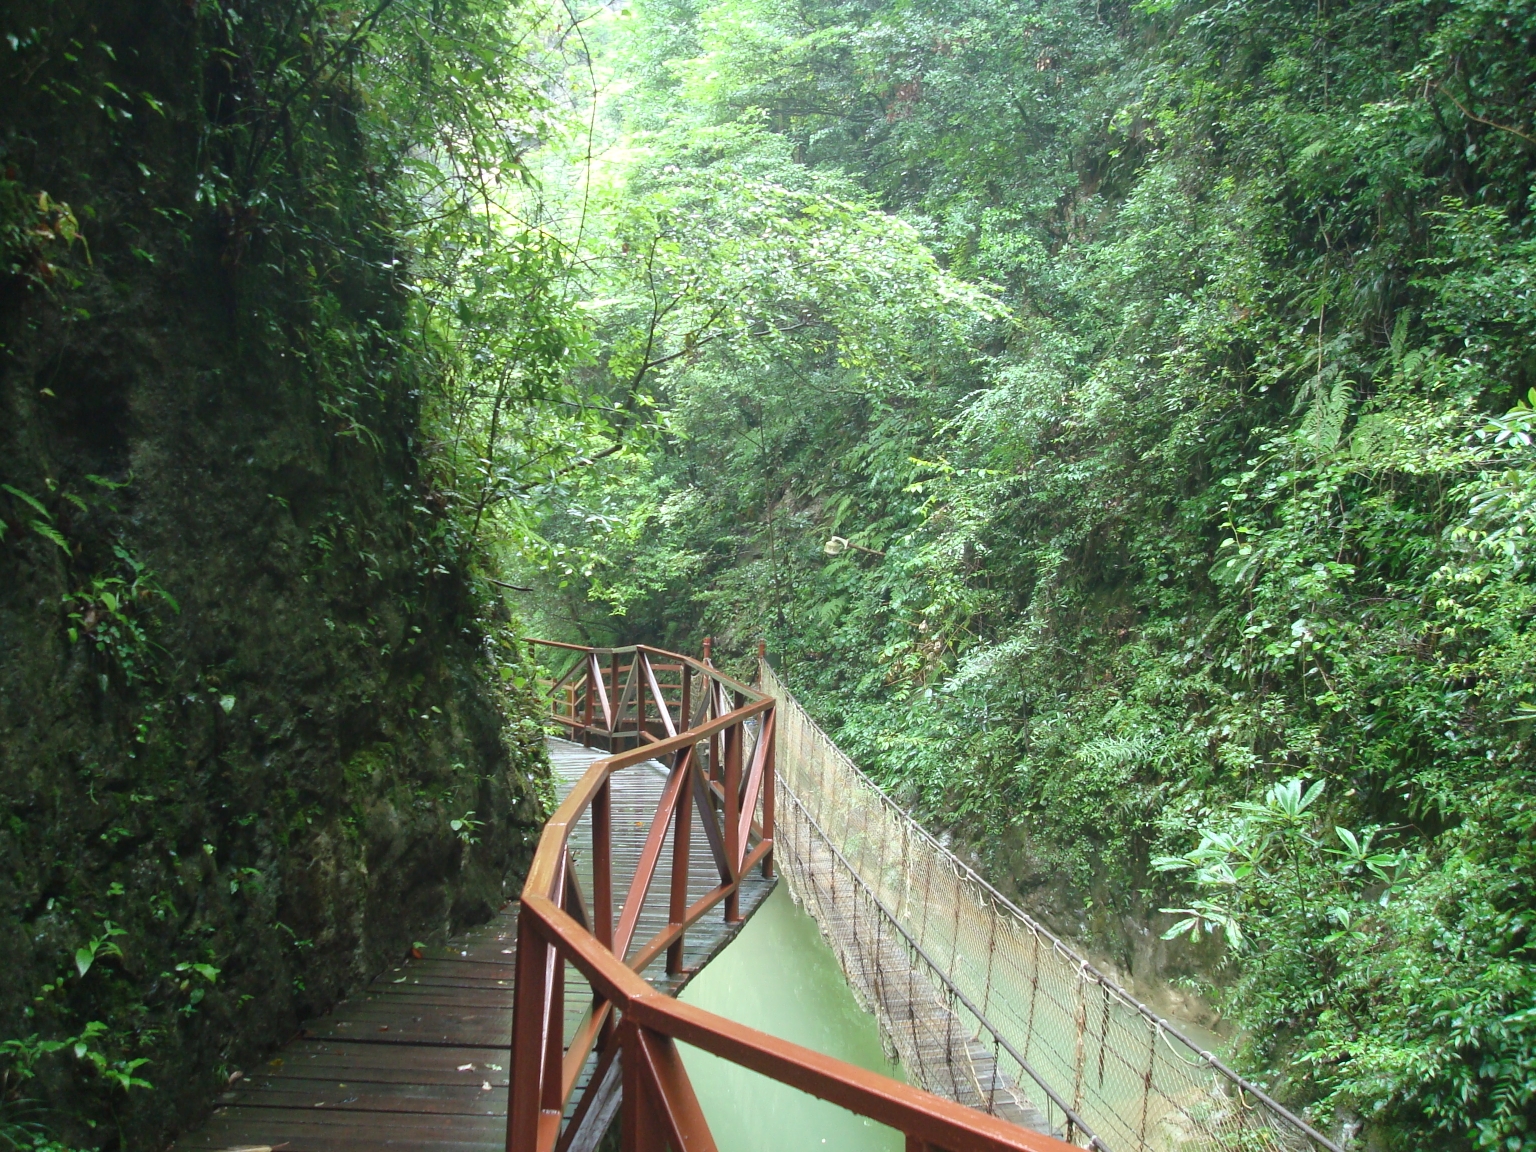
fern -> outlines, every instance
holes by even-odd
[[[1344,427],[1355,399],[1354,382],[1336,375],[1330,383],[1316,379],[1310,393],[1312,401],[1301,424],[1302,435],[1316,457],[1323,458],[1335,452],[1341,441]]]
[[[65,537],[55,528],[48,524],[38,520],[33,520],[30,525],[37,534],[54,543],[66,553],[70,554],[70,547]]]

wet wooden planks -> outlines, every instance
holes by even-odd
[[[325,1017],[309,1022],[298,1038],[240,1082],[203,1128],[177,1142],[178,1150],[266,1146],[290,1152],[346,1152],[367,1147],[451,1152],[499,1148],[504,1145],[516,925],[515,906],[448,945],[433,947],[387,972]]]
[[[513,904],[488,923],[446,944],[432,947],[383,974],[328,1015],[308,1023],[297,1038],[235,1086],[205,1126],[176,1142],[186,1152],[265,1146],[283,1152],[350,1152],[384,1148],[412,1152],[490,1152],[504,1147],[517,913]],[[622,902],[666,777],[661,765],[651,762],[617,774],[613,787],[615,901]],[[640,945],[665,926],[670,877],[670,848],[667,844],[642,910],[634,944]],[[723,924],[723,911],[707,918],[685,940],[685,966],[695,970],[725,945],[738,927]],[[602,752],[553,738],[548,742],[562,797]],[[690,899],[696,899],[719,883],[706,846],[696,829],[689,879]],[[591,995],[577,973],[567,968],[566,1035],[573,1035]],[[590,895],[590,832],[583,827],[572,839],[573,853],[584,890]],[[756,875],[741,888],[742,913],[751,914],[774,885]],[[659,987],[675,992],[689,975],[667,978],[660,958],[644,974]]]

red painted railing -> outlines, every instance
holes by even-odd
[[[718,904],[735,920],[740,879],[755,866],[772,869],[775,700],[721,673],[704,661],[644,646],[601,649],[534,641],[570,653],[570,666],[549,683],[554,721],[584,743],[602,742],[612,754],[593,763],[544,828],[522,895],[519,919],[507,1152],[565,1152],[588,1124],[616,1060],[622,1077],[622,1147],[627,1152],[714,1152],[714,1142],[676,1047],[679,1040],[904,1132],[909,1152],[1064,1152],[1072,1146],[687,1005],[653,988],[638,975],[665,950],[669,973],[680,970],[684,933]],[[621,907],[614,921],[610,789],[611,777],[650,758],[670,765],[670,773]],[[633,938],[670,824],[675,832],[667,928],[637,947]],[[692,815],[697,810],[721,883],[699,901],[687,903]],[[569,1044],[563,1039],[566,964],[584,976],[592,991],[591,1003]],[[579,888],[571,862],[571,836],[579,818],[591,811],[592,901]],[[561,1123],[585,1066],[595,1051],[596,1065],[562,1133]]]

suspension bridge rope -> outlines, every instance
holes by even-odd
[[[857,995],[873,1010],[911,1078],[934,1093],[1104,1152],[1193,1152],[1196,1148],[1264,1152],[1341,1152],[1337,1145],[1143,1005],[983,880],[887,797],[816,725],[764,660],[760,663],[762,689],[777,698],[778,832],[774,857],[797,899],[816,917]]]

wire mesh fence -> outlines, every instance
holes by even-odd
[[[774,855],[794,894],[815,916],[857,994],[873,1009],[911,1079],[932,1092],[1105,1152],[1339,1152],[1338,1147],[1139,1003],[974,873],[883,794],[820,730],[764,662],[761,666],[762,687],[777,698],[778,821]]]

